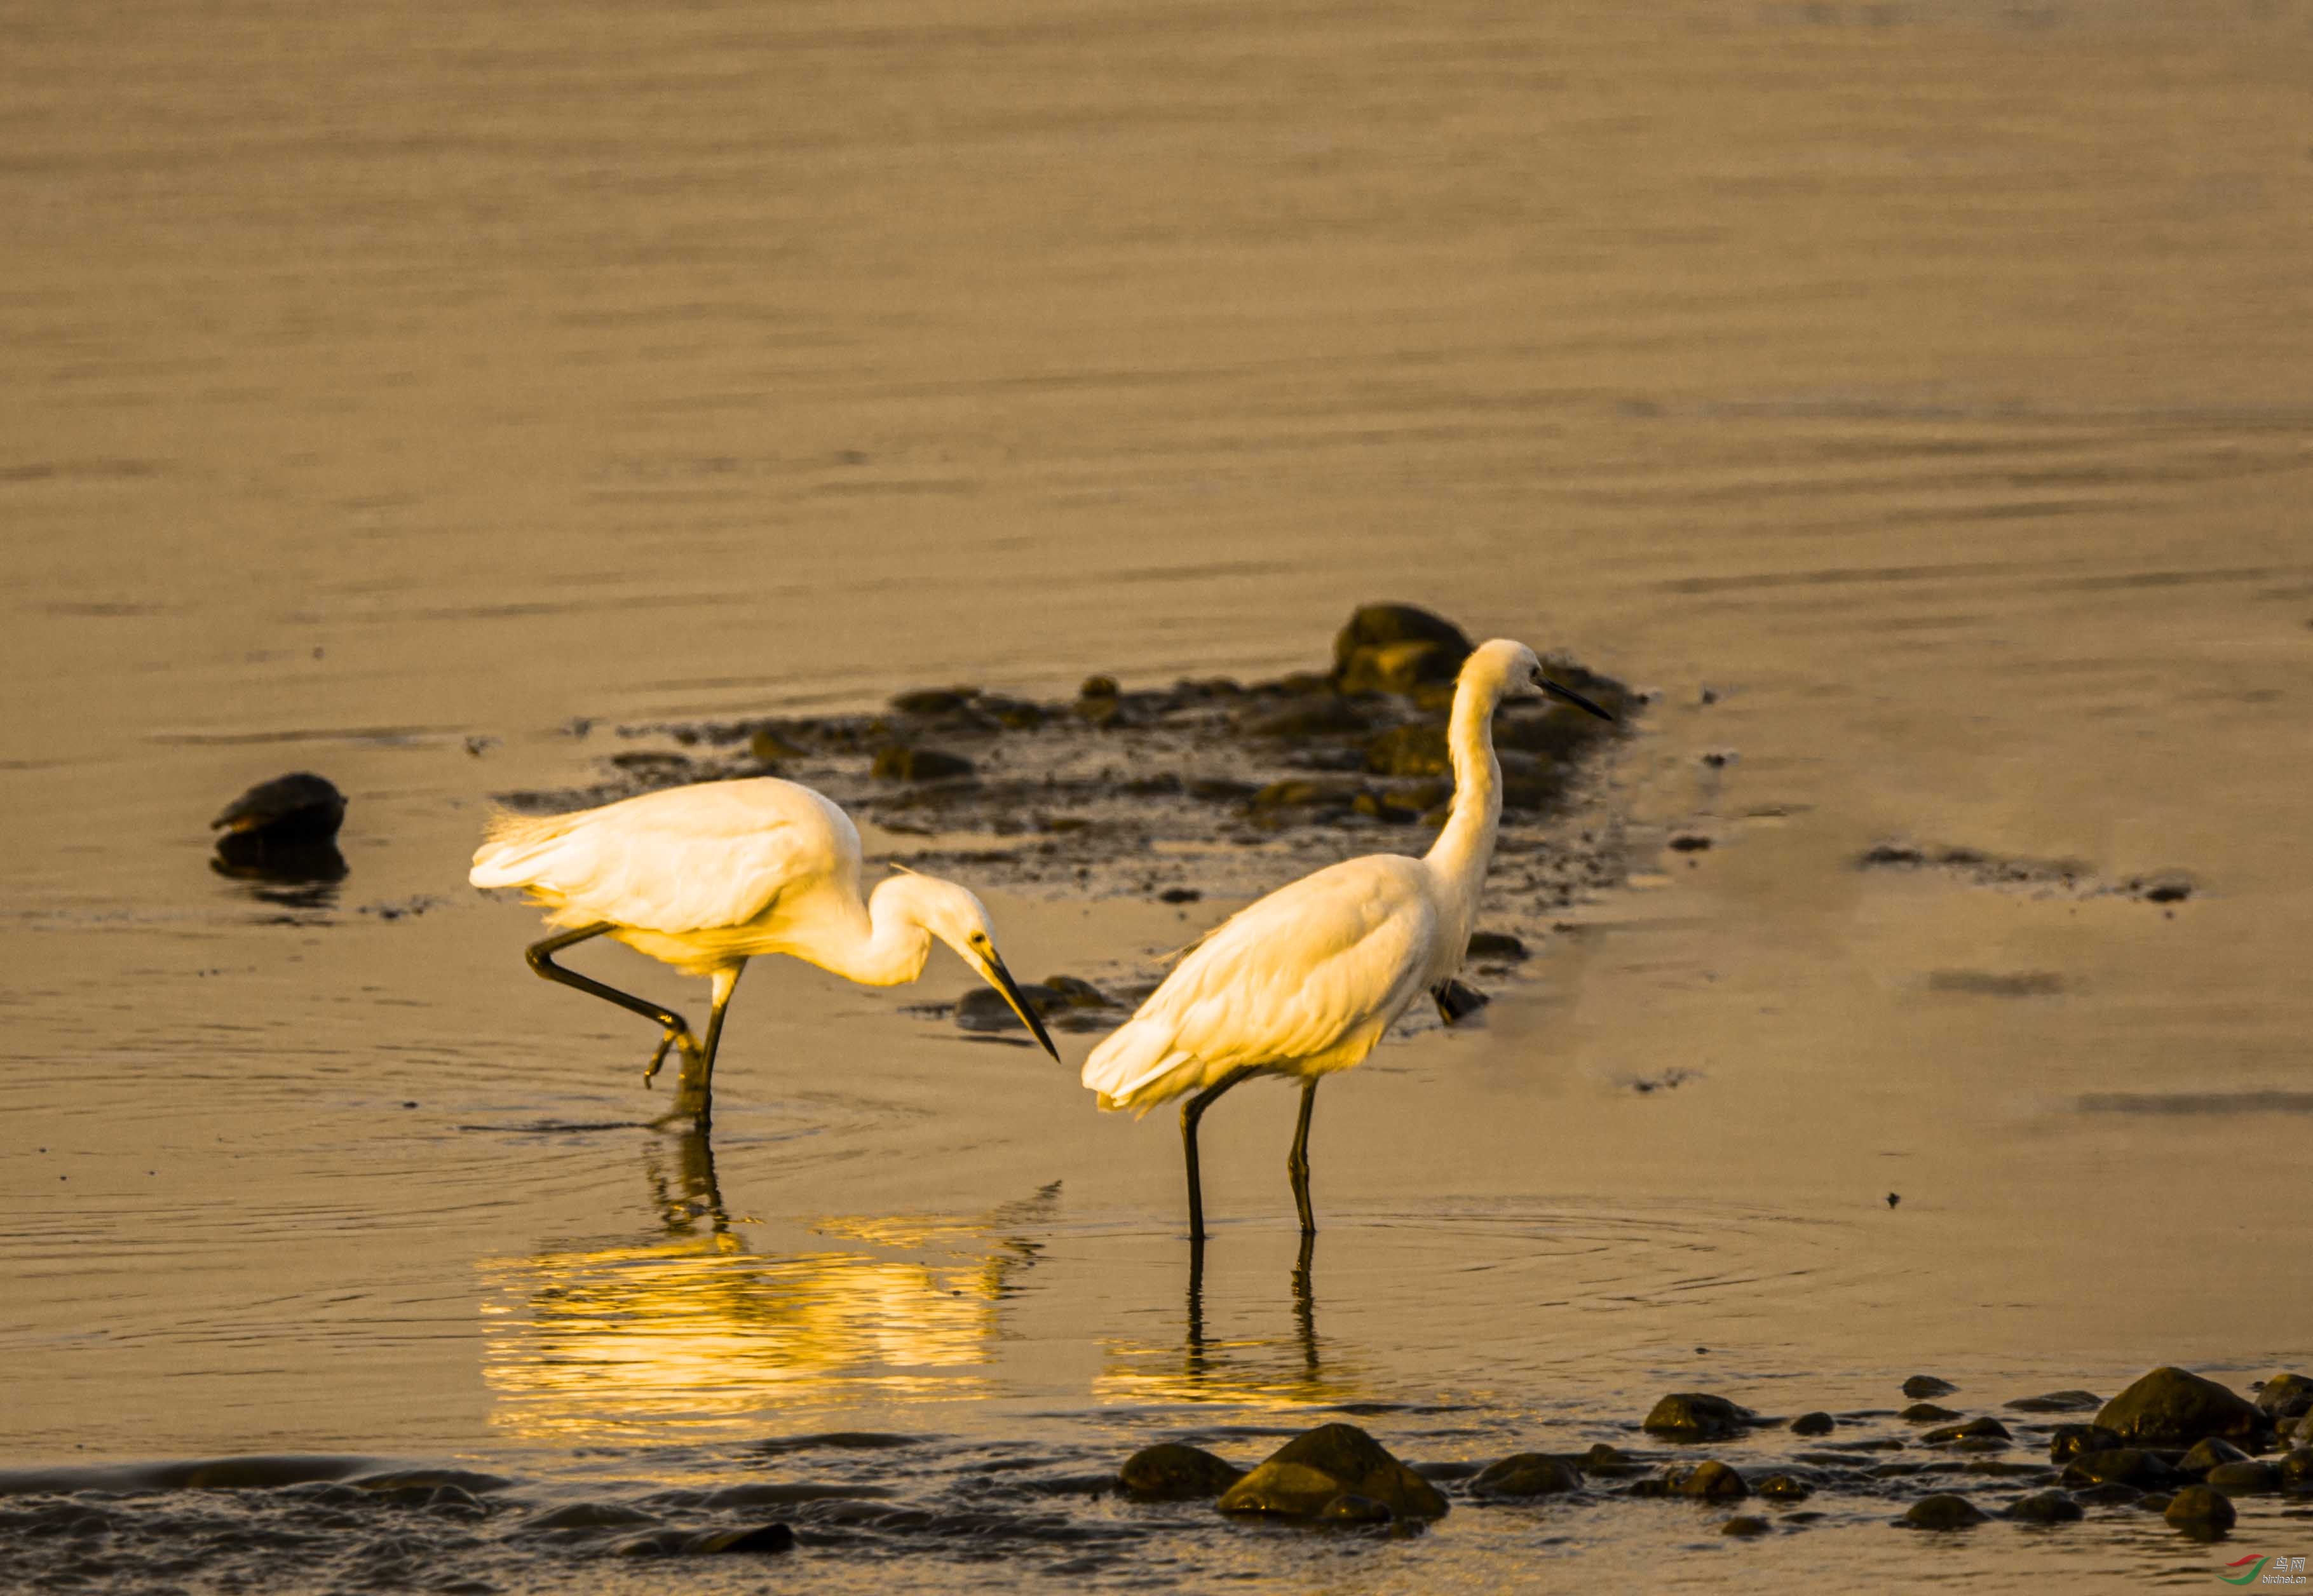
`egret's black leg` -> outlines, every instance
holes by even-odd
[[[604,999],[659,1023],[665,1032],[645,1073],[646,1085],[651,1081],[670,1046],[681,1045],[688,1059],[699,1049],[685,1021],[674,1013],[553,963],[551,954],[614,929],[609,923],[599,923],[542,940],[526,949],[525,959],[536,975]]]
[[[1315,1230],[1309,1195],[1307,1144],[1318,1078],[1313,1076],[1305,1082],[1295,1137],[1287,1165],[1297,1207],[1302,1232],[1305,1237],[1314,1235]]]
[[[1206,1353],[1201,1297],[1204,1250],[1203,1238],[1197,1237],[1191,1240],[1190,1265],[1186,1302],[1186,1372],[1192,1381],[1201,1379],[1206,1371]]]
[[[1251,1065],[1236,1069],[1191,1099],[1182,1109],[1181,1120],[1187,1176],[1190,1217],[1189,1227],[1192,1242],[1200,1242],[1206,1238],[1203,1224],[1197,1137],[1198,1123],[1211,1102],[1252,1073]]]
[[[1312,1275],[1315,1239],[1314,1231],[1305,1231],[1302,1234],[1297,1264],[1292,1277],[1296,1315],[1307,1374],[1314,1379],[1321,1371],[1315,1328],[1314,1291]]]
[[[677,1083],[675,1105],[660,1124],[691,1120],[701,1134],[709,1128],[711,1118],[711,1075],[726,1008],[745,963],[743,959],[737,965],[714,972],[711,1011],[703,1047],[688,1052]]]

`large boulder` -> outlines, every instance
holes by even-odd
[[[2189,1446],[2212,1434],[2231,1440],[2252,1438],[2271,1428],[2271,1421],[2258,1408],[2221,1384],[2173,1366],[2163,1366],[2148,1372],[2111,1400],[2098,1413],[2095,1423],[2119,1434],[2125,1441],[2154,1446]]]
[[[1337,692],[1347,694],[1370,692],[1411,693],[1426,684],[1451,682],[1473,646],[1466,636],[1449,620],[1413,606],[1384,602],[1359,608],[1337,636],[1332,683]]]
[[[1443,1516],[1449,1510],[1447,1500],[1429,1482],[1399,1461],[1361,1428],[1335,1422],[1316,1427],[1294,1439],[1232,1486],[1218,1500],[1221,1512],[1310,1520],[1320,1519],[1338,1496],[1359,1496],[1380,1504],[1398,1519],[1429,1520]]]

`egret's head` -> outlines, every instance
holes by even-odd
[[[960,885],[940,878],[910,873],[897,866],[901,872],[877,888],[876,899],[897,899],[906,916],[949,947],[1002,995],[1047,1052],[1058,1060],[1058,1051],[1041,1019],[1025,998],[997,951],[987,911],[976,896]]]
[[[1500,684],[1503,697],[1556,697],[1599,717],[1611,722],[1616,718],[1609,712],[1581,695],[1548,679],[1539,659],[1528,646],[1509,639],[1493,639],[1475,649],[1463,669],[1465,676],[1479,671]]]

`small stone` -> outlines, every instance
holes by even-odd
[[[1918,1402],[1903,1410],[1899,1416],[1908,1421],[1918,1423],[1935,1422],[1956,1419],[1961,1416],[1958,1412],[1930,1402]]]
[[[1289,741],[1300,741],[1365,734],[1369,729],[1366,716],[1354,706],[1341,698],[1327,696],[1243,715],[1236,723],[1236,730],[1248,737]],[[1403,774],[1415,775],[1432,774],[1426,770],[1407,770]]]
[[[1911,1505],[1903,1515],[1903,1521],[1911,1527],[1933,1530],[1948,1530],[1967,1528],[1984,1521],[1988,1516],[1966,1497],[1949,1494],[1938,1494],[1921,1499]]]
[[[1170,904],[1185,904],[1200,900],[1202,894],[1199,890],[1183,887],[1175,887],[1165,890],[1157,895],[1159,901]]]
[[[1822,1411],[1814,1411],[1803,1415],[1793,1420],[1789,1427],[1793,1434],[1810,1436],[1830,1434],[1836,1428],[1835,1421],[1829,1413]]]
[[[963,708],[970,700],[977,696],[977,688],[947,689],[928,688],[903,692],[889,699],[890,708],[906,714],[934,715],[951,714]]]
[[[2052,1462],[2062,1463],[2085,1453],[2119,1447],[2123,1440],[2117,1433],[2097,1425],[2080,1424],[2059,1425],[2052,1433],[2050,1456]]]
[[[2006,1516],[2024,1522],[2049,1524],[2079,1521],[2084,1516],[2084,1511],[2077,1501],[2063,1490],[2050,1489],[2031,1494],[2020,1498],[2008,1508]]]
[[[934,750],[893,745],[879,751],[873,761],[872,774],[875,778],[913,783],[956,779],[972,776],[975,767],[964,757]]]
[[[1306,778],[1285,778],[1268,785],[1253,793],[1248,803],[1256,813],[1293,809],[1346,809],[1353,804],[1360,790],[1354,782]]]
[[[1641,1471],[1641,1467],[1618,1449],[1605,1443],[1595,1443],[1577,1464],[1585,1474],[1600,1478],[1625,1478]]]
[[[1994,1417],[1983,1416],[1957,1425],[1945,1426],[1926,1433],[1922,1438],[1923,1444],[1935,1445],[1974,1438],[1994,1438],[2004,1441],[2013,1438],[2007,1427]]]
[[[1345,1492],[1343,1483],[1330,1473],[1305,1465],[1271,1460],[1262,1464],[1231,1486],[1218,1500],[1220,1512],[1296,1518],[1314,1518],[1330,1502]]]
[[[2119,1434],[2124,1440],[2159,1445],[2189,1445],[2211,1434],[2235,1440],[2249,1438],[2271,1428],[2269,1416],[2223,1385],[2171,1365],[2151,1370],[2106,1405],[2095,1422]]]
[[[2203,1485],[2187,1486],[2177,1492],[2162,1515],[2168,1525],[2203,1537],[2214,1538],[2233,1529],[2238,1516],[2229,1497]]]
[[[683,1549],[695,1554],[766,1554],[792,1550],[796,1541],[792,1527],[779,1521],[762,1525],[708,1532],[690,1539]]]
[[[1709,850],[1712,846],[1712,840],[1709,836],[1699,833],[1683,833],[1671,837],[1667,846],[1675,852],[1692,853]]]
[[[2282,1483],[2281,1472],[2273,1464],[2261,1460],[2245,1460],[2217,1465],[2208,1470],[2203,1482],[2211,1488],[2229,1495],[2265,1493],[2280,1489]]]
[[[1521,939],[1515,935],[1500,932],[1479,931],[1471,934],[1465,956],[1469,960],[1518,961],[1528,958],[1528,950]]]
[[[1527,1497],[1580,1490],[1582,1478],[1574,1466],[1561,1457],[1531,1452],[1516,1454],[1488,1466],[1473,1479],[1469,1487],[1472,1495],[1505,1498]]]
[[[2296,1417],[2313,1410],[2313,1379],[2290,1372],[2268,1380],[2259,1391],[2255,1404],[2259,1409],[2273,1418]]]
[[[1673,1470],[1667,1478],[1666,1484],[1670,1494],[1714,1500],[1734,1500],[1745,1498],[1750,1494],[1747,1483],[1736,1469],[1714,1460],[1702,1462],[1689,1469]]]
[[[1723,1524],[1719,1532],[1723,1535],[1747,1538],[1772,1533],[1772,1526],[1767,1520],[1753,1516],[1738,1516],[1730,1519]]]
[[[1113,677],[1104,674],[1095,674],[1085,679],[1078,690],[1079,699],[1115,699],[1120,694],[1120,685]]]
[[[2067,1486],[2116,1482],[2148,1490],[2170,1487],[2181,1478],[2176,1470],[2153,1452],[2140,1448],[2120,1448],[2084,1453],[2072,1459],[2064,1470],[2063,1480]]]
[[[1743,1434],[1755,1415],[1721,1397],[1700,1393],[1674,1393],[1658,1400],[1641,1425],[1649,1433],[1680,1441],[1709,1441],[1728,1439]]]
[[[1930,1398],[1948,1394],[1957,1390],[1957,1386],[1938,1377],[1920,1374],[1909,1378],[1902,1384],[1902,1395],[1916,1399]]]
[[[2220,1465],[2247,1460],[2249,1455],[2223,1439],[2212,1436],[2196,1443],[2176,1465],[2180,1472],[2195,1477],[2203,1475]]]
[[[1120,1487],[1126,1495],[1147,1501],[1199,1500],[1218,1497],[1244,1478],[1244,1471],[1205,1450],[1182,1443],[1165,1443],[1142,1449],[1127,1460],[1120,1473]]]
[[[1780,1502],[1796,1502],[1803,1500],[1812,1495],[1812,1486],[1788,1474],[1778,1473],[1765,1477],[1755,1486],[1755,1493],[1762,1498]]]

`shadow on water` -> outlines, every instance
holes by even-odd
[[[632,1439],[752,1427],[773,1408],[789,1424],[798,1405],[952,1399],[987,1394],[998,1337],[998,1309],[1039,1258],[1040,1245],[1021,1232],[1048,1218],[1059,1195],[1053,1187],[976,1219],[893,1215],[823,1217],[811,1230],[835,1244],[778,1255],[754,1250],[722,1197],[710,1136],[696,1131],[646,1140],[641,1156],[655,1229],[643,1237],[551,1245],[524,1255],[483,1259],[484,1379],[497,1398],[492,1423],[528,1436]]]

